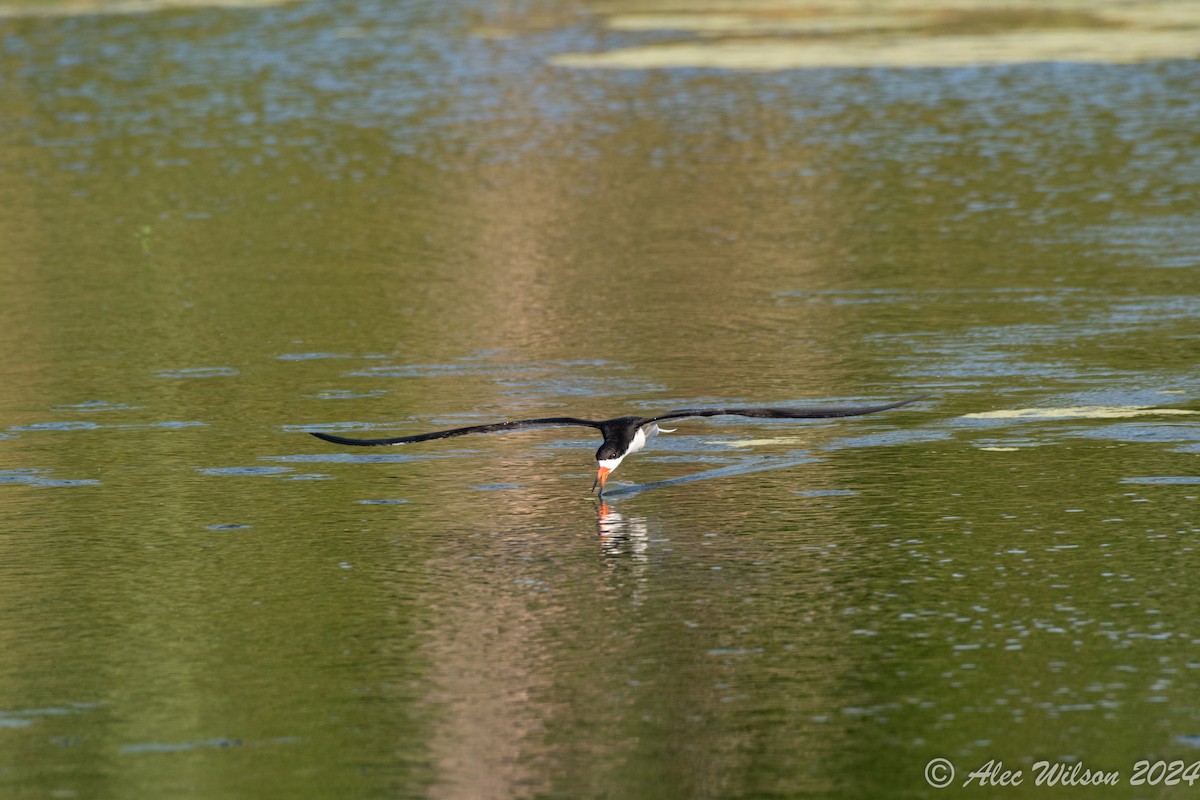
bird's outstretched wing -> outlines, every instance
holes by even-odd
[[[310,432],[313,436],[329,442],[346,445],[372,446],[410,444],[424,441],[454,437],[474,433],[496,432],[539,427],[564,426],[582,426],[594,428],[601,428],[599,422],[569,417],[551,417],[510,421],[463,427],[409,436],[373,439],[359,439],[343,437],[320,432]]]
[[[874,413],[901,407],[929,397],[929,395],[923,395],[896,402],[880,405],[864,406],[816,406],[805,408],[723,408],[701,409],[680,409],[645,419],[647,423],[689,417],[705,417],[729,415],[756,418],[796,419],[846,417]]]

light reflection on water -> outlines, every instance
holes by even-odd
[[[1110,770],[1155,753],[1194,760],[1196,455],[1194,246],[1197,65],[1184,60],[1127,67],[1046,64],[957,70],[579,72],[546,66],[550,57],[641,36],[596,31],[573,5],[531,27],[477,4],[348,4],[318,1],[275,8],[0,22],[8,83],[0,101],[0,266],[5,390],[0,397],[0,594],[5,600],[0,726],[21,758],[0,769],[0,785],[16,797],[222,795],[234,784],[258,796],[587,797],[920,796],[922,765],[935,754],[965,765],[1073,757]],[[933,400],[875,417],[806,423],[694,420],[623,464],[604,503],[592,496],[594,438],[547,430],[377,451],[340,449],[307,436],[311,430],[409,432],[549,413],[601,418],[694,405],[880,401],[931,391]]]

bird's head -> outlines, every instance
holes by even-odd
[[[617,468],[625,455],[616,445],[606,442],[600,446],[596,453],[598,468],[596,480],[593,486],[593,491],[599,484],[600,492],[602,495],[608,475]]]

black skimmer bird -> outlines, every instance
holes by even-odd
[[[598,429],[604,440],[596,453],[598,469],[593,491],[598,484],[602,495],[608,477],[626,457],[641,450],[649,440],[659,433],[668,433],[676,430],[659,427],[659,422],[692,417],[737,416],[754,418],[789,419],[831,418],[864,415],[902,407],[928,397],[924,395],[892,403],[867,406],[818,406],[807,408],[785,408],[775,407],[753,408],[736,407],[680,409],[649,417],[627,416],[604,420],[590,420],[572,417],[545,417],[468,426],[409,436],[372,439],[353,439],[320,432],[309,432],[315,437],[336,444],[360,446],[383,446],[409,444],[476,433],[499,432],[540,427],[579,426]]]

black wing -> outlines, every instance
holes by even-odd
[[[758,418],[797,419],[812,418],[829,418],[862,415],[893,409],[924,399],[930,395],[923,395],[893,403],[869,406],[817,406],[805,408],[726,408],[704,409],[683,409],[648,418],[645,423],[688,417],[706,417],[728,415]]]
[[[323,440],[337,444],[363,446],[398,445],[459,436],[474,433],[482,433],[513,430],[536,427],[563,426],[580,426],[600,428],[600,422],[569,417],[551,417],[511,421],[463,427],[410,436],[374,439],[360,439],[348,438],[320,432],[309,432],[314,436]]]

